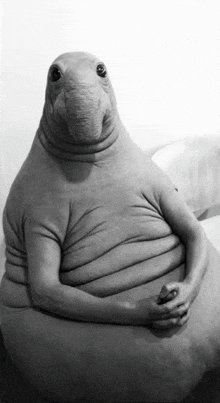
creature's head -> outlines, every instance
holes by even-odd
[[[63,54],[54,61],[49,69],[43,119],[49,129],[54,135],[62,140],[62,136],[66,136],[64,141],[68,141],[77,145],[94,145],[108,137],[112,130],[117,115],[116,102],[114,94],[105,65],[96,58],[90,54],[82,52],[76,52]]]

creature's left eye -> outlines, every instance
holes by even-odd
[[[57,68],[59,67],[53,66],[50,71],[49,75],[52,82],[54,82],[58,81],[61,77],[61,73],[59,69]]]
[[[107,72],[105,66],[102,64],[98,64],[97,68],[96,69],[97,74],[101,77],[105,77],[107,74]]]

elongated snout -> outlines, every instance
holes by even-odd
[[[81,52],[77,52],[72,54],[65,54],[56,59],[49,70],[46,97],[45,110],[47,114],[50,113],[50,118],[54,123],[54,127],[62,126],[62,130],[65,127],[74,144],[95,144],[105,138],[109,132],[109,127],[113,124],[116,113],[117,113],[114,93],[104,64],[93,56]]]

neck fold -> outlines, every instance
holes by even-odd
[[[108,127],[108,130],[103,137],[103,139],[95,144],[87,145],[81,145],[75,144],[71,141],[71,137],[65,135],[61,138],[62,129],[57,133],[48,129],[48,126],[45,117],[42,117],[39,128],[37,132],[37,136],[41,144],[46,150],[46,151],[55,156],[67,160],[78,161],[82,161],[93,162],[104,158],[111,153],[116,151],[120,141],[119,136],[125,131],[119,119],[116,122],[116,124]],[[65,128],[64,131],[65,134]]]

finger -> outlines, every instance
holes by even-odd
[[[183,303],[179,298],[175,298],[175,300],[170,301],[162,303],[163,304],[158,303],[157,308],[157,312],[155,309],[155,314],[158,313],[158,316],[163,316],[170,317],[171,312],[179,308]]]
[[[182,314],[182,316],[179,320],[177,324],[179,326],[183,326],[188,320],[190,316],[190,310],[189,308],[183,316]]]
[[[169,329],[176,326],[180,326],[179,323],[180,318],[170,318],[172,319],[163,320],[159,320],[152,323],[152,328],[159,329]]]
[[[167,301],[173,299],[177,294],[179,289],[178,285],[174,283],[169,283],[171,284],[164,285],[161,290],[159,296],[160,301],[165,300]]]
[[[172,310],[168,313],[160,315],[160,317],[158,317],[158,320],[162,319],[161,320],[173,318],[179,318],[183,316],[187,311],[189,308],[189,302],[187,302],[183,304],[179,306],[178,306]]]
[[[166,297],[167,298],[165,298],[161,301],[167,302],[175,298],[177,294],[177,291],[175,290],[171,290],[173,291],[170,291]]]
[[[171,301],[166,302],[162,305],[161,306],[163,307],[164,311],[164,313],[169,313],[180,306],[184,304],[184,300],[183,302],[179,297],[175,297],[177,298],[171,300]]]
[[[174,317],[178,318],[182,317],[187,312],[189,308],[189,303],[187,302],[175,308],[168,314],[164,315],[165,316],[161,319],[163,319],[176,318]]]
[[[170,292],[168,286],[169,285],[163,285],[163,286],[160,292],[159,297],[161,299],[165,299],[169,293]]]

